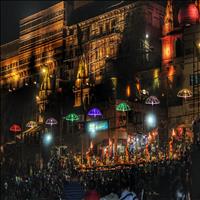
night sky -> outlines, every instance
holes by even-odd
[[[52,0],[44,1],[40,0],[34,1],[12,1],[8,0],[6,1],[0,1],[1,9],[1,44],[3,44],[9,42],[18,38],[19,34],[19,20],[23,18],[49,7],[61,1]]]
[[[62,0],[49,0],[21,1],[19,0],[15,1],[9,0],[5,1],[0,0],[1,10],[1,39],[0,37],[1,44],[4,44],[13,40],[17,39],[19,35],[19,20],[32,14],[49,7],[61,1]],[[176,4],[178,8],[184,3],[189,1],[191,0],[175,0],[173,4]],[[162,1],[165,5],[166,0],[153,0],[156,1]]]

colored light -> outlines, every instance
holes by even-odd
[[[78,115],[74,113],[71,113],[69,114],[64,118],[68,121],[72,121],[70,122],[77,121],[79,120],[79,116]]]
[[[37,123],[34,121],[29,121],[26,125],[27,128],[32,128],[37,126]]]
[[[159,88],[160,83],[159,80],[159,71],[160,70],[156,69],[154,70],[153,79],[154,77],[153,81],[154,79],[153,84],[154,89],[155,88]]]
[[[47,69],[46,71],[46,68],[42,68],[42,72],[45,73],[46,73]]]
[[[127,97],[130,97],[131,92],[130,85],[127,85],[126,92]]]
[[[143,95],[148,95],[149,93],[147,90],[143,89],[139,92]]]
[[[50,145],[52,143],[53,139],[52,134],[48,133],[47,133],[44,135],[43,142],[45,145]]]
[[[39,96],[36,96],[36,100],[40,100]]]
[[[184,99],[191,97],[192,97],[192,92],[188,89],[183,89],[179,91],[177,95],[177,96],[181,98],[186,98]]]
[[[148,104],[153,106],[154,105],[160,104],[160,102],[156,96],[151,96],[147,98],[145,102],[145,104]]]
[[[169,69],[168,74],[168,78],[172,83],[174,79],[175,70],[173,66],[170,66]]]
[[[45,124],[52,126],[52,125],[56,125],[57,124],[57,120],[53,118],[50,118],[46,120]]]
[[[101,109],[95,108],[93,108],[89,110],[87,115],[93,117],[102,116],[102,114],[100,110]]]
[[[20,126],[21,125],[15,124],[13,124],[10,128],[9,130],[12,132],[14,132],[14,133],[22,131],[22,130]]]
[[[153,113],[149,113],[146,117],[145,120],[148,127],[152,128],[156,126],[156,117]]]
[[[91,137],[95,137],[98,130],[99,131],[107,130],[109,126],[108,123],[108,121],[107,120],[103,120],[101,121],[91,121],[86,123],[86,131],[89,132]]]
[[[121,103],[116,106],[116,110],[119,111],[124,112],[132,110],[131,109],[129,105],[127,103],[123,102]]]

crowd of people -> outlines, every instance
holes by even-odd
[[[167,160],[160,162],[157,161],[140,163],[140,165],[120,165],[102,170],[98,169],[91,169],[82,171],[75,168],[75,158],[70,154],[68,154],[63,165],[63,158],[62,158],[55,154],[53,154],[46,166],[41,169],[32,169],[31,173],[23,167],[19,168],[13,159],[1,161],[1,171],[3,171],[1,178],[1,193],[2,199],[8,200],[9,199],[16,200],[14,199],[24,200],[35,199],[69,200],[81,199],[90,200],[103,200],[116,199],[131,200],[136,199],[147,200],[151,199],[154,200],[158,199],[161,200],[166,198],[177,199],[179,195],[181,200],[190,189],[190,171],[191,163],[190,152],[188,151],[183,155],[181,160]]]

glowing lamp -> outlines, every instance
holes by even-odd
[[[52,143],[53,139],[52,134],[48,133],[47,133],[44,135],[43,142],[45,145],[50,145]]]
[[[146,123],[148,127],[152,128],[156,127],[156,117],[153,113],[149,113],[145,118]]]
[[[42,73],[46,73],[47,69],[46,71],[46,68],[42,68]]]

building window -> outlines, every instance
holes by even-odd
[[[196,85],[200,84],[200,74],[191,74],[190,77],[190,86]]]
[[[191,55],[193,53],[193,49],[191,48],[187,48],[189,49],[185,49],[185,55]]]

